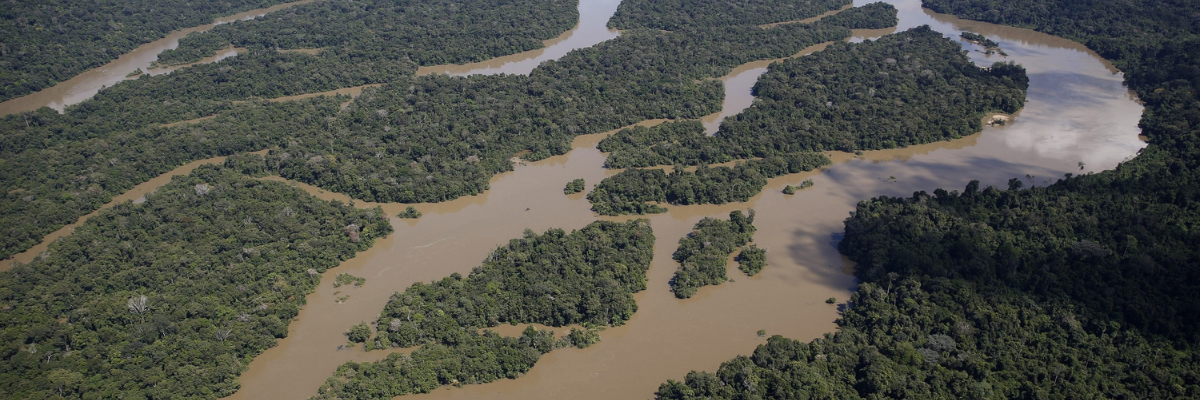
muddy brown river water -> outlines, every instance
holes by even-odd
[[[1111,65],[1077,43],[1025,30],[964,21],[920,9],[918,1],[899,1],[901,30],[926,23],[953,39],[965,28],[998,41],[1010,57],[970,55],[980,66],[1007,59],[1026,65],[1031,81],[1027,105],[1006,127],[987,127],[984,132],[954,141],[862,154],[830,153],[836,164],[823,170],[772,179],[761,195],[741,204],[671,207],[668,213],[648,217],[658,238],[647,290],[635,296],[641,308],[625,326],[607,329],[598,345],[585,349],[560,349],[545,355],[529,373],[517,379],[441,389],[411,399],[577,399],[651,398],[658,385],[668,379],[680,379],[691,369],[714,370],[722,361],[751,351],[766,340],[755,335],[756,330],[807,340],[835,330],[836,307],[823,303],[830,296],[845,302],[855,285],[851,266],[834,248],[845,218],[859,200],[881,195],[905,195],[938,187],[961,188],[972,178],[1002,188],[1010,177],[1023,177],[1039,185],[1067,174],[1110,169],[1145,146],[1137,137],[1141,108]],[[290,329],[289,337],[254,360],[242,378],[243,388],[233,399],[270,398],[298,399],[313,395],[322,382],[344,361],[380,359],[387,353],[337,349],[348,325],[374,320],[391,294],[416,282],[438,279],[454,272],[467,273],[491,251],[528,227],[538,232],[550,228],[577,229],[596,219],[583,195],[563,196],[561,187],[571,179],[583,177],[590,186],[616,171],[602,169],[604,155],[594,148],[604,134],[580,136],[569,154],[517,166],[515,171],[495,177],[488,193],[445,203],[416,205],[425,215],[417,221],[395,220],[396,233],[327,274],[349,273],[369,279],[363,288],[339,291],[330,284],[321,285]],[[732,209],[757,210],[755,243],[767,249],[768,266],[759,276],[747,277],[731,268],[733,282],[701,289],[697,297],[679,301],[670,293],[668,282],[677,265],[669,258],[679,241],[701,217],[725,217]],[[703,119],[712,133],[722,119],[752,104],[751,88],[770,62],[748,63],[725,77],[725,110]],[[782,195],[781,188],[812,178],[816,185],[793,196]],[[890,30],[856,32],[853,41],[894,32]],[[343,196],[306,188],[321,197],[347,199]],[[392,214],[404,205],[383,205]],[[334,301],[343,294],[351,296],[343,305]]]
[[[980,133],[953,141],[861,154],[829,153],[835,164],[821,170],[771,179],[763,192],[746,203],[669,207],[669,213],[648,216],[657,238],[646,290],[635,295],[640,309],[626,325],[601,332],[602,342],[586,349],[565,348],[548,353],[524,377],[485,384],[442,388],[406,399],[651,399],[660,382],[682,378],[689,370],[715,370],[719,364],[764,342],[756,330],[806,340],[834,331],[838,308],[823,301],[833,296],[843,303],[856,285],[850,264],[835,250],[845,218],[859,200],[881,195],[904,196],[941,187],[960,190],[971,179],[1002,188],[1014,176],[1042,186],[1065,174],[1109,170],[1144,147],[1136,124],[1143,110],[1114,67],[1078,43],[1026,30],[961,20],[922,9],[918,0],[893,0],[900,13],[898,31],[925,24],[955,40],[962,29],[980,33],[999,43],[1009,56],[986,56],[973,50],[969,57],[982,66],[1000,60],[1019,62],[1027,68],[1031,82],[1026,106],[1003,127],[987,127]],[[529,228],[539,232],[550,228],[577,229],[597,219],[583,193],[565,197],[561,189],[570,179],[585,178],[589,188],[616,171],[602,169],[604,155],[594,148],[607,133],[578,136],[570,153],[531,163],[517,163],[514,171],[495,176],[487,193],[443,203],[414,205],[425,215],[417,220],[392,219],[396,232],[328,273],[279,344],[256,358],[241,378],[242,388],[233,399],[302,399],[312,396],[342,362],[383,359],[387,351],[338,350],[346,341],[343,332],[354,323],[374,321],[391,294],[417,282],[439,279],[454,272],[467,273],[495,248]],[[725,218],[732,209],[757,210],[755,242],[767,250],[768,266],[755,278],[730,268],[731,283],[702,288],[694,298],[679,301],[670,293],[668,282],[677,265],[670,257],[680,239],[703,217]],[[618,34],[603,27],[618,3],[614,0],[581,0],[579,26],[546,49],[491,63],[425,73],[526,73],[556,47],[581,35],[576,47],[564,46],[554,52],[593,45]],[[746,64],[725,77],[725,109],[703,120],[712,133],[722,120],[754,102],[749,90],[770,61]],[[347,273],[368,278],[362,288],[332,288],[334,274]],[[345,196],[289,181],[321,198],[351,201]],[[794,185],[811,178],[816,185],[790,196],[780,193],[784,185]],[[855,32],[856,42],[893,32],[889,30]],[[405,204],[381,204],[390,215],[403,210]],[[964,49],[981,50],[965,42]]]

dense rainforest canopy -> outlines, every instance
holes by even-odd
[[[231,45],[252,50],[336,49],[366,56],[373,62],[382,59],[408,60],[421,65],[458,64],[488,59],[543,47],[542,41],[556,37],[578,23],[577,0],[498,0],[494,1],[402,0],[335,1],[325,0],[270,14],[252,21],[221,25],[207,32],[190,35],[181,40],[178,49],[165,51],[158,59],[161,64],[183,64],[197,61]]]
[[[926,7],[963,17],[1027,27],[1081,41],[1126,71],[1128,84],[1147,105],[1140,125],[1151,143],[1139,155],[1110,172],[1066,177],[1048,186],[1022,189],[1023,182],[1014,178],[1006,191],[970,183],[964,191],[917,192],[910,198],[878,198],[862,202],[848,221],[840,250],[859,264],[856,274],[863,282],[839,323],[840,331],[806,344],[777,336],[758,348],[753,357],[739,357],[722,365],[716,374],[693,371],[683,382],[671,381],[659,387],[660,399],[864,397],[935,397],[1194,398],[1200,395],[1200,357],[1196,352],[1200,330],[1194,318],[1200,281],[1200,237],[1195,229],[1200,219],[1200,146],[1200,73],[1200,26],[1183,16],[1194,14],[1194,4],[1186,1],[1135,1],[1098,4],[1065,0],[1004,2],[925,0]]]
[[[237,378],[252,359],[287,334],[287,326],[325,271],[373,244],[373,240],[393,231],[381,210],[361,210],[335,202],[325,202],[283,184],[249,179],[223,167],[201,166],[190,175],[178,177],[145,198],[143,204],[123,203],[90,218],[71,235],[51,244],[46,254],[0,274],[0,347],[4,361],[0,366],[0,397],[31,399],[89,396],[109,398],[211,398],[231,395],[238,387]]]
[[[8,1],[0,10],[0,88],[0,101],[8,100],[52,86],[85,71],[105,64],[143,44],[156,40],[175,30],[212,23],[215,18],[279,4],[286,0],[233,0],[217,1],[165,0],[106,0],[100,1],[48,0],[44,1]]]
[[[368,347],[419,347],[410,356],[395,352],[381,362],[345,363],[322,388],[319,398],[340,399],[372,399],[427,392],[441,385],[483,383],[503,378],[515,378],[532,367],[543,353],[568,344],[587,346],[599,338],[576,329],[571,336],[557,342],[551,334],[528,327],[520,338],[504,338],[488,330],[481,334],[477,330],[502,324],[535,323],[559,327],[576,324],[592,327],[624,324],[638,308],[631,294],[645,289],[655,238],[647,220],[634,220],[622,223],[598,221],[571,233],[554,228],[539,236],[528,229],[524,236],[498,248],[465,278],[457,273],[429,284],[418,283],[392,296],[376,324],[378,333]]]
[[[723,92],[717,78],[744,62],[789,56],[812,44],[845,38],[851,33],[843,26],[820,22],[763,29],[756,26],[707,28],[675,33],[629,29],[618,38],[541,65],[530,76],[410,77],[415,64],[400,57],[364,54],[350,46],[334,46],[315,55],[256,50],[218,63],[191,67],[168,74],[122,82],[60,115],[48,109],[1,118],[0,175],[0,257],[6,257],[32,246],[46,234],[90,212],[132,186],[194,159],[274,148],[267,158],[269,172],[369,201],[418,202],[443,201],[484,191],[492,175],[511,169],[511,155],[527,150],[531,160],[567,152],[574,135],[611,130],[650,118],[697,118],[718,110]],[[300,94],[387,81],[387,85],[369,90],[342,110],[337,99],[313,99],[291,104],[265,103],[260,98]],[[849,16],[861,13],[881,27],[895,22],[895,8],[879,5],[842,11]],[[159,124],[210,116],[216,118],[168,127]],[[409,52],[413,49],[382,47],[378,51]],[[504,30],[518,38],[536,33]],[[156,149],[185,149],[157,153]]]

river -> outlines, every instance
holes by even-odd
[[[178,30],[160,39],[142,45],[105,65],[84,72],[54,86],[31,94],[0,103],[0,116],[35,110],[42,107],[49,107],[62,113],[67,106],[79,103],[92,97],[101,89],[115,84],[127,79],[137,79],[128,75],[138,70],[153,75],[165,74],[198,63],[163,68],[149,68],[162,51],[177,48],[180,39],[191,33],[207,31],[218,25],[243,20],[249,20],[269,13],[311,2],[315,0],[302,0],[249,11],[229,16],[218,18],[209,24]],[[215,62],[236,55],[240,49],[229,48],[220,51],[215,55],[204,59],[197,63]]]
[[[926,24],[954,39],[965,28],[998,41],[1010,57],[970,55],[981,66],[999,60],[1017,61],[1028,69],[1031,83],[1026,107],[1003,127],[986,127],[982,133],[952,141],[856,155],[829,152],[836,164],[823,170],[772,179],[762,194],[740,204],[669,207],[668,213],[648,217],[658,238],[647,290],[635,295],[640,309],[626,325],[603,331],[601,343],[585,349],[560,349],[545,355],[529,373],[519,378],[460,388],[448,387],[410,399],[584,399],[649,398],[665,379],[681,379],[690,369],[714,370],[721,363],[766,341],[755,334],[756,330],[807,340],[835,330],[836,307],[823,302],[831,296],[844,303],[855,286],[851,265],[835,250],[844,219],[859,200],[881,195],[904,196],[941,187],[960,189],[971,179],[1003,188],[1010,177],[1021,177],[1041,186],[1065,174],[1109,170],[1145,146],[1137,137],[1141,107],[1112,66],[1078,43],[1026,30],[965,21],[924,10],[914,0],[893,2],[900,10],[899,30]],[[338,349],[350,324],[374,320],[391,294],[417,282],[439,279],[454,272],[467,273],[493,249],[529,228],[539,232],[549,228],[577,229],[596,219],[582,193],[564,197],[562,187],[571,179],[584,178],[590,187],[615,171],[602,169],[604,156],[594,147],[605,134],[579,136],[569,154],[515,166],[515,171],[495,176],[487,193],[444,203],[415,205],[425,215],[417,220],[393,220],[397,232],[325,275],[325,283],[341,272],[368,278],[364,288],[335,290],[330,282],[320,286],[289,328],[289,337],[254,360],[242,378],[242,389],[233,398],[306,399],[343,361],[380,359],[388,353]],[[747,208],[757,210],[755,243],[767,249],[768,265],[757,277],[746,277],[731,267],[732,282],[700,289],[697,296],[683,301],[673,297],[667,284],[677,266],[670,256],[679,241],[703,217],[725,218],[730,210]],[[725,109],[703,120],[712,132],[721,119],[751,105],[750,89],[769,63],[743,65],[725,78]],[[795,185],[812,178],[816,185],[791,196],[781,194],[784,185]],[[344,196],[297,184],[322,198],[349,200]],[[864,40],[894,31],[857,31],[851,40]],[[581,24],[604,25],[583,15],[587,1],[581,3]],[[399,212],[405,205],[384,204],[390,215]],[[493,74],[496,67],[484,65],[476,72]],[[526,54],[531,61],[543,54]],[[349,294],[344,304],[335,300]]]
[[[1041,186],[1067,173],[1084,173],[1111,169],[1146,146],[1137,137],[1142,106],[1122,83],[1123,76],[1110,64],[1078,43],[1026,30],[960,20],[920,8],[919,0],[892,0],[900,12],[899,30],[925,24],[955,40],[964,28],[998,41],[1009,57],[971,52],[970,57],[981,66],[1008,59],[1026,66],[1031,81],[1026,106],[1003,127],[986,127],[982,132],[958,140],[862,154],[828,153],[835,164],[820,170],[771,179],[763,192],[746,203],[669,207],[668,213],[648,216],[657,238],[646,290],[635,295],[640,309],[626,325],[605,330],[600,343],[586,349],[564,348],[546,354],[529,373],[516,379],[458,388],[446,387],[408,399],[582,399],[651,398],[658,385],[668,379],[682,379],[690,369],[715,370],[720,363],[740,354],[748,354],[766,340],[754,334],[758,329],[806,341],[836,329],[837,307],[823,302],[831,296],[844,303],[856,285],[851,264],[835,250],[844,219],[859,200],[881,195],[904,196],[941,187],[961,190],[970,179],[1002,188],[1015,176]],[[539,232],[550,228],[577,229],[597,219],[583,193],[563,196],[562,187],[573,178],[585,178],[589,188],[616,171],[603,169],[604,155],[594,147],[607,133],[578,136],[570,153],[535,162],[517,164],[514,171],[494,176],[488,192],[443,203],[414,205],[425,215],[417,220],[392,219],[396,232],[327,274],[278,345],[253,360],[241,378],[242,388],[231,399],[303,399],[316,394],[318,387],[345,361],[377,360],[387,355],[387,351],[338,350],[346,341],[342,332],[355,323],[374,321],[391,294],[417,282],[439,279],[454,272],[467,273],[495,248],[529,228]],[[667,285],[677,265],[670,257],[680,239],[703,217],[725,218],[732,209],[757,210],[755,242],[767,250],[768,266],[754,278],[730,268],[731,283],[702,288],[692,299],[676,300]],[[581,0],[579,25],[543,49],[489,63],[425,73],[527,73],[535,64],[571,49],[566,43],[578,36],[577,47],[592,46],[619,34],[604,27],[616,5],[616,0]],[[722,79],[726,90],[725,109],[703,119],[711,134],[722,120],[752,105],[751,87],[770,62],[744,64]],[[333,277],[341,272],[368,278],[361,288],[332,288]],[[349,201],[345,196],[289,181],[321,198]],[[780,193],[784,185],[796,185],[811,178],[816,185],[790,196]],[[852,41],[865,40],[895,31],[856,31]],[[405,204],[382,204],[391,216],[402,210]]]

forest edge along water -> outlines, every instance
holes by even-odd
[[[844,301],[855,285],[850,266],[835,249],[843,219],[859,200],[879,195],[907,195],[916,190],[963,187],[972,178],[997,187],[1016,176],[1041,186],[1067,172],[1080,172],[1077,163],[1085,160],[1088,171],[1110,169],[1145,146],[1136,137],[1141,108],[1109,64],[1077,43],[1027,30],[969,23],[921,9],[918,2],[899,2],[901,26],[881,32],[855,32],[855,41],[927,23],[950,38],[966,27],[1001,43],[1009,58],[1027,67],[1031,81],[1027,105],[1004,126],[986,127],[983,132],[956,140],[853,155],[846,153],[828,153],[836,164],[821,170],[771,179],[762,193],[745,203],[696,206],[669,206],[669,212],[649,217],[657,239],[647,290],[635,295],[640,309],[626,325],[605,330],[600,343],[586,349],[561,349],[547,354],[526,374],[517,379],[440,390],[409,398],[647,398],[665,379],[678,379],[691,369],[711,369],[736,354],[747,354],[765,340],[754,333],[758,330],[798,338],[812,338],[835,329],[836,307],[824,303],[829,296]],[[577,137],[570,153],[531,163],[518,163],[514,171],[495,176],[487,193],[443,203],[414,205],[425,215],[417,220],[392,219],[396,233],[333,271],[369,278],[365,287],[341,293],[351,298],[338,305],[331,285],[320,286],[289,330],[289,337],[254,360],[242,378],[242,389],[233,398],[306,398],[344,361],[382,359],[386,351],[337,350],[349,325],[374,319],[391,294],[414,283],[439,279],[454,272],[467,273],[493,249],[529,228],[539,232],[549,228],[578,229],[596,218],[583,196],[563,196],[562,185],[579,177],[593,185],[616,171],[602,168],[605,155],[594,148],[605,133]],[[729,265],[732,282],[703,289],[692,299],[678,300],[670,293],[668,281],[677,266],[670,256],[680,239],[702,217],[724,218],[733,209],[757,210],[755,242],[767,250],[768,266],[758,276],[746,277]],[[811,178],[816,185],[789,197],[780,193],[784,185],[794,185]],[[749,92],[754,80],[733,84],[727,79],[726,92]],[[322,198],[351,200],[344,196],[298,184]],[[973,52],[970,57],[981,66],[1003,58]],[[390,215],[408,205],[383,204]]]
[[[1137,139],[1140,107],[1113,66],[1076,43],[1035,32],[960,20],[921,9],[918,1],[896,1],[901,20],[898,28],[876,33],[855,31],[854,41],[926,24],[950,38],[965,28],[999,42],[1010,57],[1002,58],[972,51],[970,57],[981,66],[996,60],[1014,60],[1027,68],[1031,82],[1026,106],[1002,127],[987,127],[980,133],[956,140],[862,154],[828,153],[835,165],[818,170],[771,179],[763,192],[745,203],[696,206],[668,206],[669,212],[649,217],[657,239],[646,290],[635,295],[640,309],[626,325],[605,330],[600,343],[586,349],[559,349],[544,356],[531,371],[518,379],[439,389],[416,398],[647,398],[665,379],[678,379],[691,369],[711,370],[734,355],[747,354],[764,341],[756,330],[805,340],[833,330],[838,307],[824,303],[826,298],[846,299],[855,285],[850,264],[835,250],[843,219],[859,200],[880,195],[907,195],[919,190],[962,188],[971,178],[996,187],[1017,176],[1039,186],[1064,174],[1110,169],[1146,145]],[[308,398],[342,362],[378,360],[389,352],[346,349],[344,331],[355,323],[373,321],[391,294],[413,284],[471,271],[493,248],[521,235],[523,230],[579,229],[597,218],[581,195],[563,196],[561,187],[571,179],[584,178],[591,186],[618,171],[603,169],[604,155],[594,147],[607,133],[578,136],[568,154],[516,165],[513,171],[492,177],[488,192],[443,203],[414,205],[425,215],[418,220],[390,219],[397,232],[328,272],[279,344],[255,358],[241,378],[242,389],[230,398]],[[731,282],[703,289],[692,299],[678,300],[670,293],[668,282],[677,265],[670,257],[678,242],[701,217],[725,218],[731,210],[757,210],[755,244],[767,249],[768,267],[755,277],[746,277],[730,265]],[[717,116],[734,115],[730,101],[733,92],[749,94],[762,64],[725,77],[726,109]],[[184,166],[115,198],[113,202],[134,200],[177,174],[187,173]],[[332,287],[333,277],[341,272],[368,278],[360,288]],[[350,202],[348,197],[310,186],[292,183],[319,197]],[[780,193],[784,185],[794,185],[811,178],[815,186],[790,196]],[[404,209],[408,204],[382,204],[390,216]],[[223,157],[188,164],[220,163]],[[1088,169],[1080,171],[1076,163],[1084,162]],[[755,79],[738,79],[750,73]]]
[[[92,97],[101,89],[118,83],[127,79],[136,79],[136,75],[129,76],[139,70],[152,75],[165,74],[194,64],[182,65],[163,68],[150,68],[162,51],[177,48],[179,40],[190,33],[207,31],[218,25],[251,19],[270,13],[313,2],[315,0],[302,0],[244,12],[216,19],[213,23],[175,31],[165,37],[142,45],[105,65],[87,71],[49,88],[27,95],[0,103],[0,116],[22,112],[32,111],[42,107],[49,107],[62,113],[67,106],[79,103]],[[210,57],[206,58],[199,63],[215,62],[237,54],[238,49],[225,49]]]

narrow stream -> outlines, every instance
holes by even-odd
[[[139,69],[152,75],[165,74],[194,64],[215,62],[238,54],[239,49],[226,49],[197,63],[166,68],[149,69],[151,65],[162,51],[177,48],[180,39],[193,32],[205,32],[218,25],[243,20],[249,20],[269,13],[312,2],[313,0],[303,0],[254,10],[216,19],[213,23],[175,31],[160,39],[140,46],[103,66],[87,71],[54,86],[28,95],[0,103],[0,116],[35,110],[42,107],[50,107],[62,113],[67,106],[79,103],[92,97],[101,89],[115,84],[127,79],[137,79],[128,75]]]
[[[756,330],[808,340],[835,329],[836,307],[823,303],[829,296],[845,301],[855,285],[850,266],[835,249],[844,219],[859,200],[881,195],[906,196],[915,191],[962,187],[971,179],[1003,188],[1009,178],[1030,176],[1033,184],[1042,185],[1065,174],[1105,170],[1136,154],[1145,144],[1138,140],[1137,123],[1142,109],[1111,65],[1077,43],[1027,30],[963,21],[920,9],[918,0],[893,2],[901,11],[900,30],[926,23],[954,39],[965,28],[999,41],[1010,58],[1028,68],[1031,83],[1026,107],[1005,127],[988,127],[978,134],[953,141],[862,154],[830,153],[836,164],[823,170],[772,179],[761,195],[741,204],[670,207],[668,213],[648,217],[658,238],[647,290],[635,296],[640,308],[627,325],[603,331],[601,343],[587,349],[560,349],[546,355],[525,377],[460,388],[449,387],[405,398],[582,399],[648,398],[665,379],[681,379],[690,369],[713,369],[736,354],[747,354],[766,340],[755,335]],[[585,178],[590,187],[615,171],[602,169],[604,155],[594,147],[608,133],[580,136],[569,154],[519,166],[492,179],[489,192],[444,203],[416,205],[426,215],[418,220],[393,220],[397,232],[327,274],[349,273],[369,279],[363,288],[339,290],[323,283],[289,328],[289,337],[254,360],[242,378],[242,389],[233,398],[306,399],[343,361],[380,359],[388,353],[338,349],[350,324],[374,320],[391,294],[416,282],[439,279],[453,272],[467,273],[495,248],[529,228],[540,231],[550,228],[577,229],[596,219],[582,193],[564,197],[561,187],[572,178]],[[748,278],[731,268],[732,283],[703,288],[695,298],[679,301],[670,293],[668,282],[677,265],[669,258],[679,241],[701,217],[725,217],[730,210],[747,208],[758,211],[756,242],[767,249],[768,266],[760,275]],[[748,92],[768,63],[744,66],[726,77],[727,109],[704,121],[713,125],[753,102]],[[816,185],[793,196],[782,195],[781,188],[812,178]],[[322,198],[348,200],[345,196],[295,184]],[[856,32],[854,40],[864,40],[894,31]],[[972,52],[972,59],[984,66],[1000,59]],[[388,213],[398,213],[405,204],[383,204]],[[351,298],[340,304],[335,300],[346,294]]]
[[[469,64],[458,65],[452,64],[418,68],[417,76],[441,73],[457,76],[475,75],[516,74],[526,75],[543,62],[560,58],[573,50],[590,47],[618,36],[618,31],[607,27],[608,20],[612,17],[621,0],[580,0],[578,8],[579,18],[577,26],[556,38],[545,41],[543,48]]]

